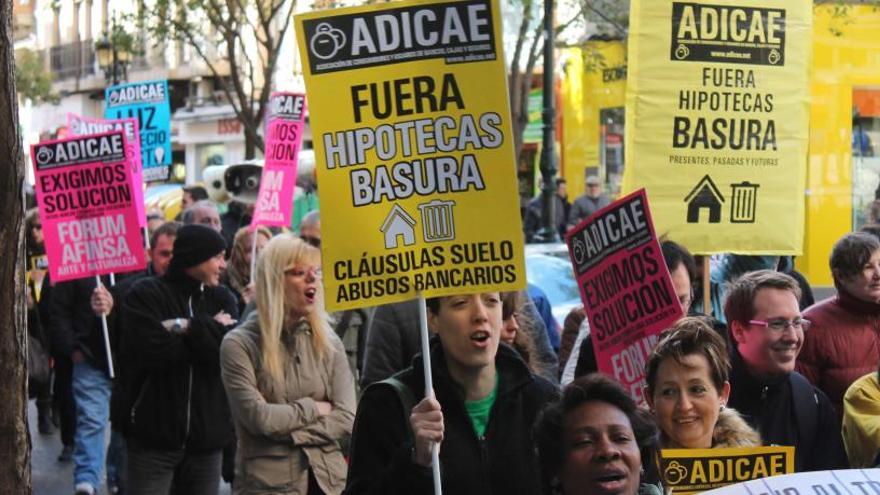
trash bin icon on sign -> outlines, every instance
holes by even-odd
[[[737,184],[731,184],[731,195],[732,199],[730,204],[731,210],[731,214],[730,219],[731,223],[756,223],[757,192],[760,185],[745,181]]]
[[[454,240],[455,234],[453,212],[454,201],[449,201],[435,200],[430,202],[421,204],[418,207],[420,211],[422,221],[424,240],[426,242],[435,242],[449,240]]]

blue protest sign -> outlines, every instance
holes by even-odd
[[[109,87],[105,90],[105,118],[111,119],[130,118],[137,118],[139,123],[143,169],[143,178],[144,182],[168,180],[171,162],[171,114],[167,80],[147,81],[123,84]]]

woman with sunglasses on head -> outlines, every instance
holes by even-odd
[[[760,435],[733,409],[726,407],[730,392],[729,372],[730,364],[725,343],[705,320],[699,317],[685,317],[678,321],[664,333],[650,355],[646,367],[647,400],[661,430],[661,448],[687,448],[748,447],[761,445]]]
[[[255,281],[256,309],[242,325],[227,335],[221,347],[222,376],[235,424],[238,441],[234,494],[292,493],[312,495],[341,493],[345,485],[346,465],[339,443],[351,434],[355,403],[354,383],[342,344],[330,327],[323,303],[319,251],[292,235],[282,234],[270,240],[257,260]]]

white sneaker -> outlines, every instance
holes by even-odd
[[[86,482],[82,482],[75,485],[75,495],[95,495],[96,491],[94,487],[90,484]]]

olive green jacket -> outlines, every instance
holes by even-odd
[[[257,315],[254,311],[245,322],[225,337],[220,350],[222,376],[234,421],[238,444],[233,492],[237,494],[254,494],[277,493],[306,495],[308,488],[308,472],[310,468],[322,491],[328,495],[340,494],[344,488],[347,468],[340,446],[351,434],[355,408],[354,383],[342,344],[332,331],[326,332],[331,351],[320,357],[312,343],[311,328],[304,320],[285,333],[281,341],[288,354],[284,388],[276,392],[261,364],[260,337]],[[316,401],[326,401],[332,403],[332,412],[324,416],[319,415]]]

